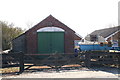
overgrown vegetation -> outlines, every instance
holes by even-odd
[[[13,23],[10,24],[7,22],[0,21],[0,24],[2,28],[2,50],[4,50],[11,49],[12,45],[12,40],[24,32],[25,31],[18,27],[15,27]]]

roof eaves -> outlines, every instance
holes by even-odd
[[[74,34],[76,35],[82,39],[83,37],[77,33]]]
[[[109,38],[111,37],[120,31],[120,30],[119,30],[115,32],[105,38],[105,41]]]

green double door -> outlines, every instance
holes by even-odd
[[[64,32],[38,32],[38,53],[42,54],[46,54],[59,53],[64,53]]]

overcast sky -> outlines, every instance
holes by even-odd
[[[10,23],[14,23],[15,25],[24,29],[28,29],[31,25],[34,25],[41,21],[45,18],[51,14],[52,15],[59,20],[75,31],[83,37],[95,30],[105,28],[116,26],[118,25],[118,1],[120,0],[0,0],[0,20],[4,21],[8,21]]]

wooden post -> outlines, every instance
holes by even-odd
[[[24,53],[22,52],[20,52],[19,63],[20,61],[19,66],[20,66],[19,73],[21,74],[24,70]]]
[[[90,64],[91,56],[90,58],[91,54],[92,53],[87,53],[89,52],[85,53],[85,63],[86,67],[90,68],[91,66],[91,62]]]
[[[56,72],[59,72],[58,67],[58,58],[59,56],[56,52],[55,57],[55,66]]]

